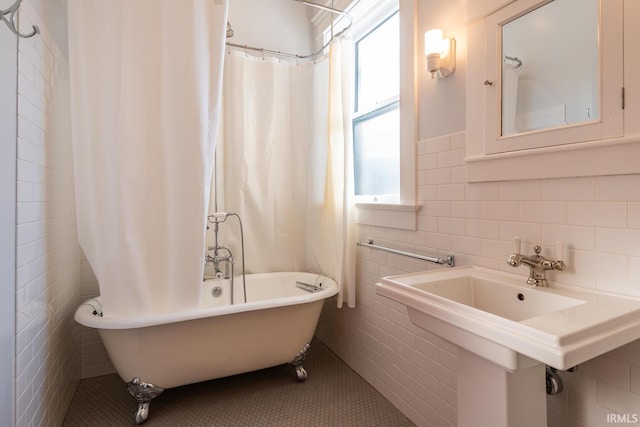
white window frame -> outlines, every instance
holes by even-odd
[[[354,162],[355,160],[355,133],[356,124],[364,123],[377,117],[395,110],[398,110],[398,130],[400,123],[400,87],[398,87],[398,94],[389,98],[381,100],[374,106],[367,106],[363,109],[359,104],[359,95],[360,89],[359,85],[358,60],[357,57],[354,62],[355,69],[355,86],[356,94],[354,97],[356,109],[353,117],[352,124],[354,131]],[[354,40],[356,45],[382,26],[394,16],[399,14],[399,9],[396,1],[389,1],[382,7],[380,12],[374,14],[373,25],[360,26],[359,31],[355,34]],[[400,195],[401,188],[399,188],[399,194],[377,194],[355,195],[354,197],[356,204],[399,204],[401,200]],[[400,23],[398,19],[398,31],[400,31]],[[355,51],[357,55],[358,50],[357,45]],[[398,135],[398,144],[400,141],[400,135]],[[401,172],[401,167],[399,167],[399,175]],[[399,181],[398,186],[402,187]],[[400,175],[397,179],[400,181]]]
[[[356,202],[356,221],[360,224],[412,230],[417,230],[417,214],[420,208],[416,203],[417,184],[416,173],[416,151],[418,130],[417,125],[418,112],[417,45],[417,0],[355,0],[345,9],[355,18],[350,34],[355,41],[373,28],[395,10],[400,9],[400,97],[399,101],[400,121],[400,203],[388,203],[384,200],[363,202]]]

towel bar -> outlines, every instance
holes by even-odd
[[[412,258],[420,260],[453,267],[455,264],[455,260],[454,255],[448,255],[446,259],[436,257],[432,257],[420,255],[387,247],[381,246],[374,244],[373,240],[369,240],[368,242],[357,242],[358,246],[368,247],[388,252],[395,254]]]

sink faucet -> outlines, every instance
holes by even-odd
[[[515,238],[516,251],[509,256],[507,263],[513,267],[518,267],[524,265],[530,268],[530,274],[527,283],[530,287],[548,287],[548,282],[546,278],[546,270],[555,270],[564,271],[566,267],[564,261],[562,261],[564,249],[562,242],[556,242],[556,256],[559,260],[550,260],[540,255],[541,250],[541,246],[535,246],[534,249],[535,254],[530,256],[519,254],[521,242],[520,238]]]

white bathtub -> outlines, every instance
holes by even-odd
[[[141,423],[146,420],[150,401],[164,389],[237,374],[288,363],[296,367],[296,374],[299,381],[306,379],[306,373],[301,365],[315,331],[324,299],[337,294],[337,282],[325,276],[308,273],[287,273],[246,274],[247,302],[244,303],[241,275],[235,279],[234,304],[230,305],[230,280],[210,279],[204,281],[201,307],[194,311],[136,318],[114,318],[105,313],[100,317],[101,307],[99,297],[83,302],[76,311],[75,319],[78,323],[98,330],[111,360],[121,378],[128,383],[129,392],[140,402],[136,422]],[[219,297],[214,297],[212,290],[218,286],[223,292]]]

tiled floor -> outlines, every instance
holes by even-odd
[[[297,383],[292,366],[285,365],[254,372],[166,390],[151,403],[150,414],[145,426],[243,426],[320,426],[327,427],[342,426],[391,427],[414,426],[411,422],[365,381],[344,363],[322,343],[316,339],[304,365],[310,376],[304,383]],[[115,374],[81,381],[62,427],[83,426],[133,426],[137,403],[128,393],[124,382]]]

